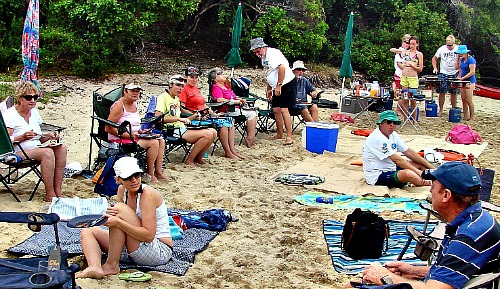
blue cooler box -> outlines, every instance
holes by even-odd
[[[336,147],[338,138],[339,130],[339,125],[335,124],[318,122],[306,122],[305,135],[306,139],[305,144],[306,149],[311,152],[322,154],[324,150],[332,152],[336,152]]]

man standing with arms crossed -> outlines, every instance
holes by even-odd
[[[282,139],[284,133],[283,128],[283,124],[285,125],[286,135],[285,145],[293,144],[292,131],[292,121],[289,111],[295,104],[295,87],[291,82],[295,77],[291,69],[287,60],[280,50],[268,47],[264,42],[262,38],[255,38],[250,41],[250,51],[254,53],[257,57],[261,58],[262,64],[266,72],[267,85],[266,94],[267,98],[270,99],[275,117],[277,129],[277,134],[270,139]]]
[[[440,82],[440,87],[436,90],[439,94],[439,109],[438,116],[442,116],[445,99],[445,93],[448,92],[450,93],[450,98],[452,107],[457,107],[456,94],[456,90],[451,87],[450,79],[455,78],[457,75],[458,71],[455,67],[456,59],[458,55],[454,53],[457,51],[458,47],[455,43],[455,38],[452,34],[446,37],[446,45],[441,46],[437,51],[432,59],[433,71],[434,74],[438,73],[438,79]],[[439,69],[438,71],[437,64],[439,58]]]

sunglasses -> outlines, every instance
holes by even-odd
[[[453,44],[448,44],[445,46],[452,47],[455,45]]]
[[[404,43],[409,44],[410,44],[410,41],[404,41]]]
[[[22,97],[28,101],[35,100],[36,102],[39,97],[39,95],[25,95]]]
[[[137,172],[135,173],[130,176],[126,178],[123,178],[124,181],[130,181],[133,179],[131,178],[138,179],[141,177],[142,173],[141,172]]]
[[[224,72],[220,71],[215,74],[217,75],[222,75],[223,73]]]
[[[199,70],[197,68],[193,67],[188,67],[187,70],[188,74],[198,74],[199,72]]]
[[[387,124],[389,125],[393,124],[397,125],[397,122],[395,121],[390,120],[386,120]]]

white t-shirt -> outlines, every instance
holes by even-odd
[[[396,53],[398,54],[395,54],[394,61],[395,75],[399,76],[397,77],[402,77],[403,70],[396,64],[400,63],[404,63],[404,59],[402,58],[400,53]],[[402,47],[400,47],[399,50],[406,50]]]
[[[32,130],[39,135],[31,140],[27,140],[21,143],[23,149],[27,150],[35,148],[42,143],[39,140],[42,133],[40,126],[42,119],[36,107],[31,110],[31,115],[29,119],[29,123],[27,123],[23,117],[19,115],[14,105],[3,113],[3,117],[7,128],[13,129],[12,137],[17,137],[23,134],[28,131]],[[14,148],[16,152],[20,151],[20,147],[16,146]]]
[[[363,158],[363,169],[365,176],[366,182],[371,185],[374,185],[377,181],[381,173],[396,170],[396,165],[389,157],[398,152],[405,152],[408,148],[408,147],[395,131],[388,138],[384,135],[382,133],[379,128],[376,128],[367,138],[364,143],[362,156]]]
[[[268,83],[273,89],[276,88],[278,81],[278,67],[283,64],[285,68],[285,76],[283,81],[283,85],[288,83],[293,80],[295,76],[294,76],[293,72],[290,67],[288,61],[285,57],[280,50],[273,48],[267,47],[266,54],[264,59],[262,59],[262,64],[266,72],[266,78]]]
[[[439,65],[440,73],[442,73],[448,75],[454,75],[459,71],[455,69],[455,67],[456,59],[458,55],[454,53],[458,50],[458,46],[456,44],[454,47],[451,51],[448,49],[446,45],[442,45],[437,51],[434,56],[435,56],[440,59],[439,60]]]

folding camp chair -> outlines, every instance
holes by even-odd
[[[79,270],[79,266],[76,264],[69,265],[67,259],[68,255],[67,251],[61,250],[61,246],[59,238],[57,224],[60,220],[58,215],[54,213],[47,214],[43,213],[9,212],[0,212],[0,222],[17,223],[26,223],[31,230],[36,232],[40,231],[42,225],[53,225],[55,234],[54,241],[47,257],[16,258],[0,259],[0,288],[50,288],[79,289],[75,281],[75,273]],[[43,267],[46,263],[46,268]]]
[[[0,180],[6,188],[19,203],[21,201],[10,187],[11,184],[15,184],[25,176],[31,172],[35,174],[37,178],[36,184],[31,193],[29,200],[31,201],[42,180],[42,175],[38,168],[40,162],[34,159],[30,159],[20,144],[16,142],[12,143],[2,116],[0,113],[0,160],[2,164],[6,166],[7,171],[5,174],[0,171]],[[14,146],[18,146],[24,155],[24,159],[19,161],[15,154]],[[22,169],[27,169],[23,173]]]
[[[108,140],[108,134],[105,130],[105,126],[109,125],[118,129],[119,135],[131,131],[131,127],[129,123],[125,122],[119,125],[108,120],[110,109],[114,102],[118,100],[123,94],[122,86],[102,95],[97,90],[93,92],[93,111],[90,136],[91,136],[88,160],[88,165],[87,169],[90,169],[92,159],[93,141],[98,146],[99,152],[94,162],[93,170],[96,171],[104,164],[110,156],[122,154],[133,155],[138,159],[140,167],[144,169],[146,165],[145,156],[145,150],[143,149],[133,140],[131,144],[122,144],[110,143]],[[96,122],[97,120],[97,129],[95,132]]]

